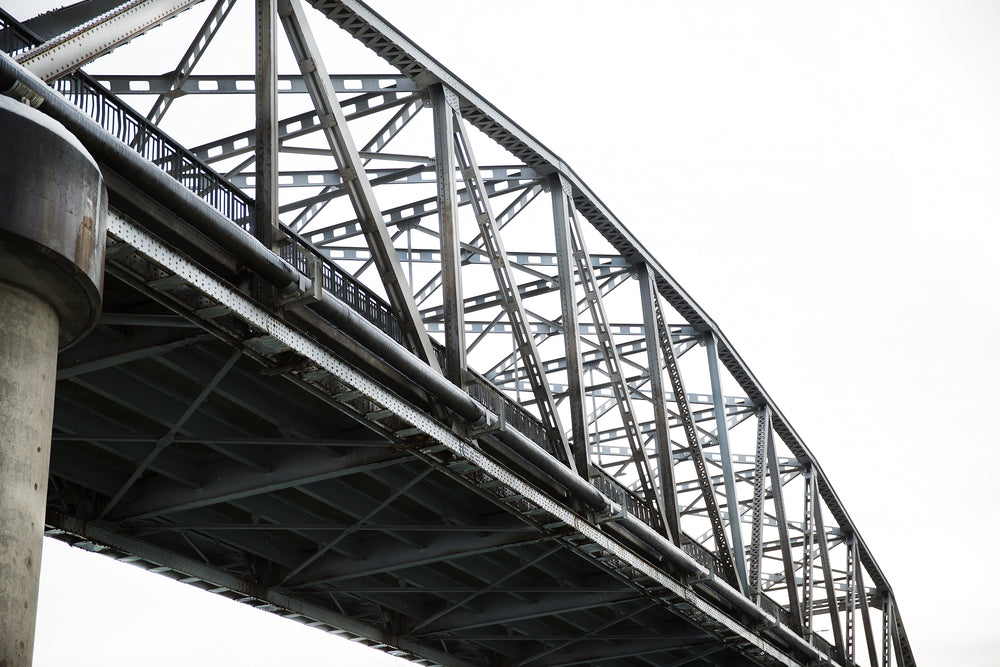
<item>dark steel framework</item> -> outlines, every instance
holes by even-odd
[[[194,71],[241,9],[234,0],[206,3],[201,21],[170,20],[175,43],[189,45],[163,74],[120,74],[121,59],[98,58],[113,48],[161,73],[163,53],[143,51],[143,34],[197,2],[134,0],[123,5],[89,0],[21,23],[2,12],[0,87],[59,119],[84,142],[104,169],[112,202],[104,311],[95,332],[60,356],[48,512],[49,535],[426,664],[566,665],[829,664],[879,666],[915,664],[891,588],[818,463],[716,325],[566,164],[360,1],[263,0],[239,3],[255,27],[256,58],[237,74]],[[360,75],[330,70],[351,46],[313,36],[333,22],[389,65],[387,73]],[[275,53],[282,32],[292,48],[296,73],[280,75]],[[252,99],[250,115],[235,112],[227,100]],[[57,92],[46,90],[26,70],[43,77]]]

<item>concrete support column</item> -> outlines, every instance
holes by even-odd
[[[41,559],[49,461],[59,324],[53,307],[35,294],[9,284],[0,283],[0,378],[0,665],[27,665],[31,662]]]
[[[57,353],[85,336],[99,317],[102,295],[107,197],[99,167],[79,142],[65,128],[39,111],[8,97],[0,96],[0,233],[0,667],[27,667],[32,659],[47,492]]]

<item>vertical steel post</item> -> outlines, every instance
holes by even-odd
[[[761,590],[761,572],[763,519],[765,479],[767,472],[767,457],[768,451],[767,442],[770,437],[770,424],[771,414],[770,407],[766,405],[757,413],[758,425],[753,478],[754,490],[752,505],[752,520],[751,543],[749,561],[749,592],[755,601],[759,601]]]
[[[463,385],[463,374],[466,364],[466,352],[463,299],[461,279],[461,260],[458,221],[457,189],[455,171],[454,118],[459,112],[459,101],[455,94],[440,83],[430,89],[434,123],[436,193],[440,224],[441,263],[446,355],[446,375],[450,381],[459,386]]]
[[[719,370],[717,344],[714,333],[709,332],[705,337],[714,405],[715,419],[717,427],[730,527],[732,538],[734,560],[741,589],[745,595],[748,591],[748,582],[745,550],[742,534],[738,498],[736,490],[724,403]]]
[[[814,545],[813,506],[813,474],[811,470],[803,471],[804,486],[803,535],[802,575],[803,580],[802,589],[802,602],[803,634],[807,639],[812,627],[813,587],[813,549]]]
[[[275,0],[255,0],[256,52],[255,81],[255,102],[256,114],[255,137],[255,182],[254,235],[266,247],[273,250],[278,239],[278,177],[277,81],[276,60],[276,19]]]
[[[639,282],[650,383],[650,390],[654,411],[654,436],[656,443],[660,501],[666,520],[668,536],[676,545],[680,546],[679,512],[674,475],[668,413],[666,405],[667,395],[663,380],[662,371],[665,364],[661,347],[656,314],[659,310],[659,305],[654,301],[658,298],[655,283],[646,263],[638,263],[635,268]]]
[[[891,667],[892,663],[892,653],[891,649],[892,639],[891,626],[892,628],[893,605],[890,597],[886,595],[883,601],[882,610],[882,667]]]
[[[845,577],[846,581],[845,610],[845,658],[849,665],[854,663],[856,648],[856,639],[855,626],[857,599],[857,589],[855,571],[857,564],[855,539],[852,535],[846,540],[847,551],[846,556]]]
[[[863,623],[870,664],[873,667],[878,667],[879,663],[875,640],[874,631],[870,616],[868,597],[864,583],[862,567],[855,567],[855,574],[857,589],[860,593],[861,599],[861,612]],[[854,547],[856,563],[860,562],[858,556],[858,550],[857,541],[855,540]]]
[[[578,473],[585,478],[589,475],[590,446],[588,433],[580,342],[580,336],[575,288],[575,271],[572,259],[572,245],[570,231],[568,191],[570,185],[561,175],[553,174],[548,181],[552,203],[560,299],[565,342],[568,389],[572,435],[572,448]]]

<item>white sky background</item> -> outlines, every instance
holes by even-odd
[[[994,666],[997,547],[992,473],[1000,464],[992,412],[999,401],[1000,324],[997,220],[1000,212],[1000,4],[984,0],[831,2],[468,2],[375,0],[377,11],[567,162],[717,322],[819,460],[894,589],[919,665]],[[345,657],[343,642],[105,559],[46,542],[35,665],[331,664],[390,665],[386,656]],[[19,18],[32,14],[38,2],[3,2]]]

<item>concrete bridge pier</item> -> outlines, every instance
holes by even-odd
[[[107,195],[97,163],[64,127],[35,109],[8,97],[0,97],[0,327],[0,667],[20,667],[31,664],[32,657],[46,501],[57,353],[83,337],[93,326],[101,312]]]

